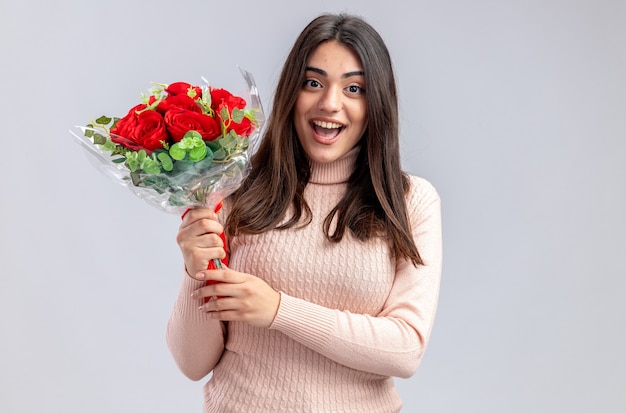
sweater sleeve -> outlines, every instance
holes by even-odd
[[[209,318],[207,314],[198,310],[201,300],[191,298],[191,293],[206,284],[202,281],[198,281],[191,279],[184,270],[182,284],[167,325],[166,338],[169,350],[180,370],[188,377],[193,380],[200,380],[212,371],[219,360],[224,350],[226,326],[223,322]]]
[[[441,207],[438,194],[428,182],[418,178],[412,178],[412,190],[409,196],[408,205],[414,240],[424,264],[416,266],[406,260],[398,260],[394,283],[383,309],[376,317],[328,308],[282,293],[280,306],[271,328],[278,330],[315,351],[345,366],[359,370],[382,375],[407,378],[414,374],[421,360],[431,332],[438,300],[442,263]]]

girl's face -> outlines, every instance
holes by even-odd
[[[294,123],[298,138],[308,157],[314,162],[327,163],[341,158],[359,142],[367,127],[367,121],[364,72],[358,56],[346,46],[335,41],[321,43],[309,56],[304,81],[298,95],[294,111]]]

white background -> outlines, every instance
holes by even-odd
[[[178,1],[0,0],[0,192],[2,199],[0,247],[0,412],[200,412],[202,382],[190,382],[176,369],[164,342],[165,324],[179,285],[181,261],[175,237],[180,219],[152,208],[96,170],[70,136],[69,129],[102,114],[123,115],[154,81],[199,83],[201,75],[230,90],[244,90],[236,64],[254,73],[267,111],[283,60],[300,30],[321,11],[348,11],[362,15],[379,30],[392,52],[400,91],[403,168],[433,182],[443,200],[445,260],[440,304],[430,345],[418,373],[410,380],[396,380],[408,412],[622,412],[626,405],[625,315],[626,269],[626,2],[619,0],[340,1]]]

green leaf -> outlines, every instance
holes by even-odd
[[[144,164],[142,169],[148,174],[157,174],[161,173],[161,169],[159,163],[149,162],[146,164]]]
[[[195,163],[191,161],[187,160],[182,160],[174,162],[173,168],[170,174],[174,176],[178,174],[185,173],[193,167]]]
[[[169,150],[169,154],[174,160],[178,160],[179,161],[183,160],[186,156],[187,151],[183,148],[182,148],[180,143],[176,143],[171,146]]]
[[[192,138],[202,139],[202,135],[198,132],[194,130],[189,130],[191,131],[186,132],[181,141],[188,141]]]
[[[144,162],[147,157],[146,152],[142,150],[138,152],[131,151],[127,151],[125,154],[127,158],[126,164],[129,169],[133,172],[137,172],[141,169]]]
[[[94,144],[102,145],[106,143],[107,142],[107,138],[101,134],[99,133],[94,133],[93,136]]]
[[[161,163],[163,170],[168,171],[172,171],[173,169],[173,163],[172,159],[167,152],[160,152],[157,156],[157,157]]]
[[[232,119],[234,122],[238,124],[241,123],[244,117],[244,111],[236,107],[232,110]]]
[[[147,156],[143,157],[140,167],[148,174],[157,174],[161,173],[161,166],[154,153],[151,157]]]
[[[201,175],[204,175],[203,171],[209,168],[213,165],[213,154],[207,147],[207,153],[204,159],[200,160],[200,161],[193,164],[195,169],[198,170]]]
[[[256,120],[256,113],[254,110],[250,109],[244,109],[245,117],[247,117],[250,121],[254,123]]]
[[[229,113],[227,109],[227,107],[223,107],[221,111],[220,112],[220,116],[224,121],[230,118]]]
[[[95,121],[97,124],[102,125],[108,125],[111,121],[112,120],[110,117],[104,116],[102,116],[95,120]]]
[[[198,162],[205,158],[207,154],[207,149],[206,145],[203,144],[202,146],[192,148],[189,153],[189,159],[195,162]]]
[[[178,144],[179,144],[180,148],[188,151],[194,148],[203,146],[205,145],[203,140],[201,134],[194,130],[192,130],[187,132]]]
[[[94,127],[93,126],[92,124],[87,124],[86,127],[84,134],[87,137],[92,137],[94,133],[93,129],[90,129]]]
[[[226,152],[223,148],[219,148],[214,154],[214,155],[213,159],[218,160],[222,160],[226,157],[227,153]]]
[[[127,157],[126,165],[129,169],[132,172],[137,172],[138,168],[139,170],[139,163],[136,159],[128,158]],[[132,178],[132,173],[131,175]]]
[[[210,112],[212,101],[212,100],[210,92],[207,90],[206,89],[204,94],[203,92],[202,98],[203,99],[201,99],[204,104],[204,106],[208,108]]]
[[[114,143],[110,140],[107,139],[105,143],[103,144],[102,145],[102,149],[105,150],[110,151],[114,151],[116,147]]]
[[[236,141],[230,133],[224,137],[220,139],[220,143],[223,148],[228,152],[230,152],[236,145]],[[237,136],[236,133],[235,136]]]
[[[208,141],[210,142],[206,142],[206,146],[214,153],[220,149],[220,147],[218,143],[214,141]]]
[[[135,186],[139,186],[141,182],[141,176],[139,173],[133,172],[130,175],[131,181]]]
[[[143,178],[141,182],[142,186],[150,187],[160,194],[164,193],[169,188],[168,179],[161,175],[148,175]]]
[[[173,206],[184,206],[185,204],[184,200],[179,199],[183,196],[179,195],[171,195],[168,200],[169,204]]]

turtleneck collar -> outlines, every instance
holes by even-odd
[[[328,163],[319,163],[310,161],[311,175],[309,182],[315,184],[334,184],[347,182],[355,167],[357,157],[360,149],[360,145],[358,145],[336,161]]]

